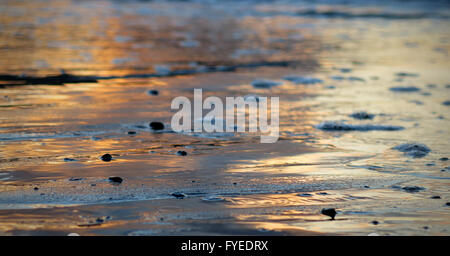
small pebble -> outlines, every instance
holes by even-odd
[[[128,131],[128,135],[134,135],[137,133],[134,131]]]
[[[109,177],[108,179],[110,182],[119,183],[119,184],[122,183],[123,179],[120,177],[115,176],[113,177]]]
[[[112,160],[112,156],[109,154],[103,154],[105,155],[101,156],[101,160],[106,161],[104,162],[108,162]]]
[[[329,208],[327,209],[325,208],[321,210],[321,213],[324,215],[331,217],[331,220],[334,220],[337,213],[335,209],[333,208]]]
[[[38,187],[34,187],[35,192],[36,191],[40,189]]]
[[[441,197],[439,196],[432,196],[431,199],[441,199]]]
[[[186,197],[186,195],[180,192],[175,192],[171,194],[173,196],[178,199],[182,199]]]
[[[179,151],[178,150],[177,155],[182,156],[186,156],[187,154],[187,152],[183,151]]]
[[[160,122],[152,122],[148,125],[154,130],[163,130],[164,128],[164,124]]]
[[[379,222],[375,220],[371,222],[373,225],[378,225],[379,223]]]
[[[303,194],[298,194],[298,196],[304,197],[308,197],[312,196],[312,194],[306,193],[301,193]]]
[[[79,181],[83,179],[84,178],[69,178],[69,181]]]
[[[157,90],[149,90],[147,93],[150,95],[158,95],[159,93],[159,91]]]
[[[69,158],[64,158],[64,161],[66,162],[77,161],[75,159]]]
[[[447,201],[446,206],[450,206],[450,202],[448,202]]]
[[[442,161],[447,161],[450,159],[447,157],[443,157],[438,160]]]
[[[350,115],[350,117],[357,119],[364,120],[370,119],[369,120],[373,119],[375,115],[374,114],[370,114],[364,111],[359,111],[361,112],[356,112]]]

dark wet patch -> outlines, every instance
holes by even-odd
[[[273,81],[264,79],[256,79],[258,80],[254,80],[251,84],[254,88],[265,89],[270,89],[272,87],[280,85],[280,83],[278,82]]]
[[[433,199],[441,199],[441,197],[439,196],[433,196],[429,198]]]
[[[311,17],[335,18],[344,19],[357,19],[361,18],[366,19],[396,19],[394,20],[401,19],[401,20],[408,19],[415,19],[438,18],[449,18],[445,15],[439,15],[427,13],[423,12],[424,13],[410,13],[388,12],[361,12],[359,13],[334,10],[309,9],[304,9],[306,10],[297,11],[296,15],[300,16]]]
[[[405,128],[401,126],[385,125],[364,124],[358,125],[360,124],[347,124],[342,122],[332,121],[325,121],[316,126],[316,128],[326,131],[377,131],[375,130],[382,131],[395,131],[402,130]]]
[[[392,87],[391,86],[390,91],[397,92],[416,92],[420,90],[419,88],[412,86],[407,86],[405,87]]]
[[[5,85],[36,85],[40,84],[53,85],[61,85],[73,83],[96,83],[97,79],[93,77],[87,76],[79,76],[68,74],[62,74],[60,75],[49,76],[41,77],[28,76],[8,75],[0,75],[0,81],[6,81],[13,82],[10,84],[2,84]]]
[[[311,197],[312,195],[313,194],[305,193],[300,193],[302,194],[298,194],[298,196],[305,197]]]
[[[425,145],[420,143],[406,143],[393,147],[393,149],[394,149],[404,153],[406,155],[415,158],[420,158],[426,156],[432,150]]]
[[[283,77],[283,79],[294,83],[297,84],[314,84],[323,83],[323,80],[316,78],[306,77],[290,75],[291,76],[287,76]]]
[[[62,159],[66,162],[68,162],[77,161],[75,160],[77,159],[67,158]]]
[[[450,106],[450,100],[446,100],[448,101],[444,101],[442,104],[446,106]]]
[[[418,77],[419,75],[415,73],[399,72],[400,73],[396,73],[395,75],[401,77]]]
[[[410,193],[415,193],[426,189],[424,187],[414,186],[406,186],[401,188],[403,189],[403,190]]]

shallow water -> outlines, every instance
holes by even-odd
[[[0,168],[0,234],[64,235],[74,232],[84,235],[156,235],[241,234],[272,235],[294,234],[393,235],[450,235],[449,205],[450,161],[439,160],[449,156],[449,119],[450,81],[448,52],[450,48],[450,7],[446,1],[377,2],[357,1],[303,3],[297,1],[109,1],[3,1],[0,10]],[[252,95],[280,97],[280,140],[273,144],[262,144],[256,134],[180,134],[170,131],[171,100],[178,96],[192,97],[194,88],[203,88],[203,96],[239,96]],[[420,157],[393,149],[399,145],[412,142],[426,145],[431,151]],[[319,210],[332,207],[337,209],[336,221],[330,221]],[[162,121],[166,127],[162,132],[152,132],[147,124],[152,121]],[[254,88],[254,80],[275,81],[276,86]],[[361,110],[374,115],[372,119],[355,119],[351,115]],[[71,82],[63,75],[57,84],[44,77],[71,74]],[[109,176],[120,176],[125,180],[119,185],[108,181]],[[99,159],[106,152],[114,157],[109,163]],[[413,193],[402,188],[416,186],[426,189]],[[181,200],[170,196],[175,191],[188,196]],[[151,89],[159,90],[159,95],[148,94]],[[179,150],[187,151],[187,156],[176,155]],[[330,129],[322,129],[325,122]],[[213,196],[224,200],[211,200]]]

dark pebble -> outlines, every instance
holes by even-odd
[[[69,158],[64,158],[64,161],[66,162],[77,161],[75,159]]]
[[[148,125],[154,130],[163,130],[164,128],[164,124],[160,122],[152,122]]]
[[[448,202],[447,201],[446,206],[450,206],[450,202]]]
[[[187,154],[187,152],[183,151],[179,151],[178,150],[177,155],[182,156],[186,156]]]
[[[97,218],[96,221],[98,223],[102,223],[105,221],[101,218]]]
[[[328,193],[326,192],[320,192],[315,194],[322,195],[328,195]]]
[[[110,177],[107,179],[111,182],[118,183],[122,183],[123,179],[120,177],[114,176],[116,177]]]
[[[443,161],[447,161],[450,159],[446,157],[443,157],[438,160]]]
[[[373,225],[378,225],[379,223],[379,222],[375,220],[371,222]]]
[[[83,179],[84,178],[69,178],[69,181],[79,181]]]
[[[159,93],[159,91],[157,90],[149,90],[148,93],[150,95],[158,95]]]
[[[34,187],[35,192],[36,191],[40,189],[38,187]]]
[[[312,194],[306,193],[301,193],[303,194],[298,194],[298,196],[304,197],[308,197],[312,196]]]
[[[101,156],[101,160],[106,161],[104,162],[108,162],[112,160],[112,156],[109,154],[103,154],[105,155]]]
[[[423,229],[428,230],[430,228],[428,226],[424,226]]]
[[[134,131],[128,131],[128,135],[134,135],[137,133]]]
[[[334,208],[330,208],[326,209],[325,208],[321,210],[321,213],[324,215],[331,217],[331,220],[334,220],[337,213],[335,209]]]
[[[178,199],[184,199],[182,198],[186,197],[186,195],[180,192],[175,192],[171,194],[173,196]]]
[[[432,196],[431,199],[441,199],[441,197],[439,196]]]

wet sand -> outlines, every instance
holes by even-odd
[[[48,1],[44,4],[6,1],[0,9],[0,126],[0,235],[66,235],[73,232],[83,235],[370,235],[449,235],[450,229],[450,184],[449,119],[450,81],[448,52],[450,48],[450,6],[444,2],[427,3],[423,1],[379,3],[360,1],[331,5],[325,2],[312,4],[284,1],[265,2],[249,1],[222,4],[218,1],[125,1]],[[261,144],[258,134],[225,133],[201,134],[175,133],[170,127],[172,99],[178,96],[193,97],[193,88],[203,88],[203,96],[280,96],[280,140],[273,144]],[[334,208],[338,211],[335,221],[320,213],[322,208]],[[254,87],[254,80],[276,81],[277,86]],[[151,121],[164,122],[164,130],[155,132],[148,126]],[[122,177],[122,183],[108,181],[111,176]],[[182,200],[173,197],[174,191],[187,195]],[[100,156],[109,153],[112,161],[101,161]],[[187,152],[186,156],[176,155],[179,150]]]

